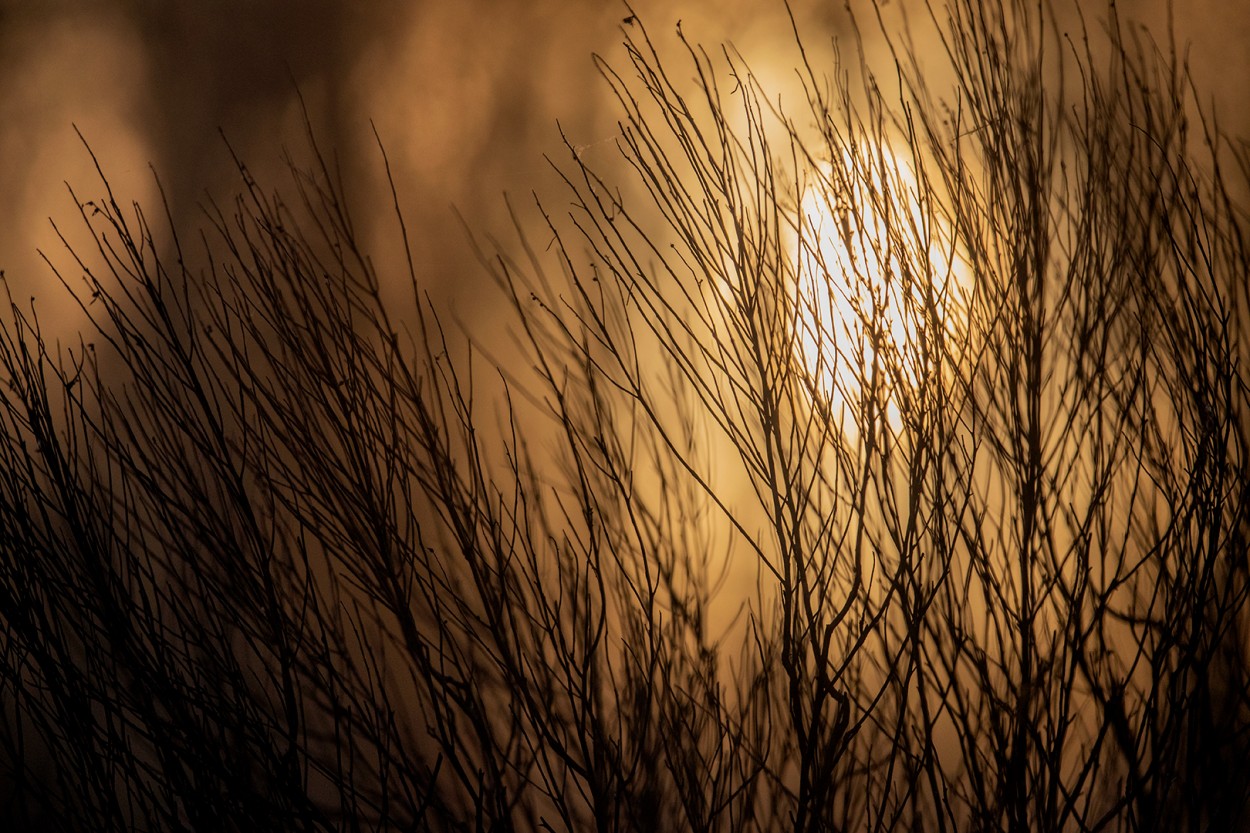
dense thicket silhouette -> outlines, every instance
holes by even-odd
[[[542,211],[546,226],[481,257],[513,303],[517,358],[493,373],[423,298],[421,263],[375,265],[362,249],[338,182],[317,150],[277,193],[255,182],[241,163],[238,198],[208,211],[201,239],[181,241],[162,219],[103,190],[79,205],[98,245],[58,269],[87,321],[75,344],[47,337],[34,303],[13,299],[0,327],[4,429],[0,449],[0,694],[7,817],[57,830],[273,829],[600,830],[1230,830],[1248,824],[1250,681],[1247,677],[1247,284],[1245,144],[1229,143],[1199,106],[1176,56],[1117,21],[1064,34],[1047,7],[955,0],[930,16],[955,88],[933,89],[903,36],[886,31],[894,60],[841,63],[808,45],[794,49],[806,107],[784,111],[732,50],[661,58],[639,20],[627,22],[629,66],[603,70],[620,106],[623,174],[597,171],[574,146],[559,164],[569,191]]]

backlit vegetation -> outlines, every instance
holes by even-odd
[[[1061,29],[1048,7],[955,0],[916,19],[942,35],[924,66],[888,25],[889,60],[870,62],[855,39],[792,48],[803,97],[780,104],[733,51],[659,53],[640,22],[626,24],[628,64],[602,68],[620,109],[622,165],[595,167],[571,145],[557,160],[568,190],[518,214],[519,242],[481,247],[482,261],[512,304],[513,359],[496,370],[424,300],[422,263],[374,264],[363,250],[336,178],[316,148],[276,192],[241,166],[237,200],[209,209],[199,239],[177,239],[159,206],[129,207],[103,180],[79,205],[98,247],[50,258],[89,322],[72,344],[46,336],[34,302],[13,298],[0,326],[0,690],[4,817],[57,830],[1233,830],[1250,823],[1250,677],[1247,673],[1248,488],[1246,146],[1220,135],[1170,47],[1115,19]]]

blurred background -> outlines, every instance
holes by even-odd
[[[543,155],[566,158],[557,122],[582,153],[614,155],[615,108],[593,62],[592,52],[623,65],[622,28],[635,12],[670,40],[679,19],[688,34],[712,44],[725,39],[761,47],[789,43],[789,23],[781,5],[755,2],[678,4],[647,0],[633,10],[610,0],[435,0],[431,2],[307,0],[0,0],[0,261],[18,300],[37,295],[44,319],[73,330],[75,315],[37,249],[60,265],[70,262],[49,220],[75,241],[86,241],[67,184],[85,201],[103,193],[77,128],[96,154],[122,206],[136,200],[154,216],[158,205],[153,170],[159,176],[176,224],[184,234],[200,226],[207,198],[227,198],[240,186],[223,135],[264,184],[284,185],[283,151],[307,159],[301,95],[318,142],[340,165],[356,219],[381,258],[396,255],[394,220],[372,124],[391,158],[419,268],[428,288],[466,319],[486,314],[481,288],[488,282],[471,252],[464,224],[479,232],[509,230],[503,193],[532,206],[531,190],[558,195],[557,180]],[[821,32],[831,30],[833,18],[813,5],[804,18]]]
[[[205,199],[228,197],[238,185],[223,134],[263,182],[280,185],[284,147],[298,156],[307,147],[298,90],[319,142],[340,164],[357,219],[381,259],[395,255],[393,222],[371,121],[390,155],[426,286],[464,320],[487,316],[491,297],[457,211],[476,232],[508,232],[505,191],[525,207],[533,190],[559,205],[560,185],[543,156],[567,158],[556,123],[583,153],[612,157],[617,109],[591,58],[594,52],[623,67],[622,29],[636,13],[665,48],[673,48],[678,21],[689,39],[712,46],[731,40],[766,82],[790,83],[795,52],[784,4],[754,0],[640,0],[631,7],[615,0],[148,0],[0,0],[0,260],[17,300],[37,295],[44,320],[74,330],[76,318],[37,249],[62,266],[70,262],[49,221],[53,219],[72,240],[84,241],[67,183],[86,201],[103,192],[75,126],[96,153],[120,201],[157,208],[153,169],[160,177],[176,224],[184,234],[200,225]],[[1147,20],[1160,38],[1173,26],[1178,44],[1188,45],[1198,86],[1221,104],[1226,127],[1247,123],[1242,91],[1250,69],[1250,3],[1192,0],[1169,12],[1163,0],[1122,3],[1121,13]],[[807,42],[827,46],[830,36],[849,33],[844,3],[793,0],[791,8]],[[901,0],[856,1],[869,49],[877,27],[874,8],[887,15],[926,15],[923,4]],[[1084,11],[1095,27],[1102,11]]]

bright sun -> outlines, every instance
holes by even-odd
[[[949,224],[936,213],[910,167],[880,147],[857,155],[846,154],[839,165],[827,165],[807,184],[800,201],[800,230],[796,246],[798,321],[796,352],[812,381],[814,394],[825,402],[835,420],[849,431],[861,421],[868,400],[897,428],[902,401],[916,388],[928,356],[934,356],[933,323],[945,326],[955,305],[952,291],[967,287],[968,264],[954,250]]]

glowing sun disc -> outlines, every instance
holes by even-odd
[[[927,325],[947,320],[954,304],[948,285],[966,285],[967,263],[955,252],[949,225],[932,210],[910,168],[884,149],[857,158],[847,154],[838,166],[830,165],[816,175],[801,196],[796,254],[798,315],[795,349],[814,391],[845,429],[853,428],[863,410],[865,384],[878,394],[872,398],[895,428],[899,424],[899,401],[918,385]]]

